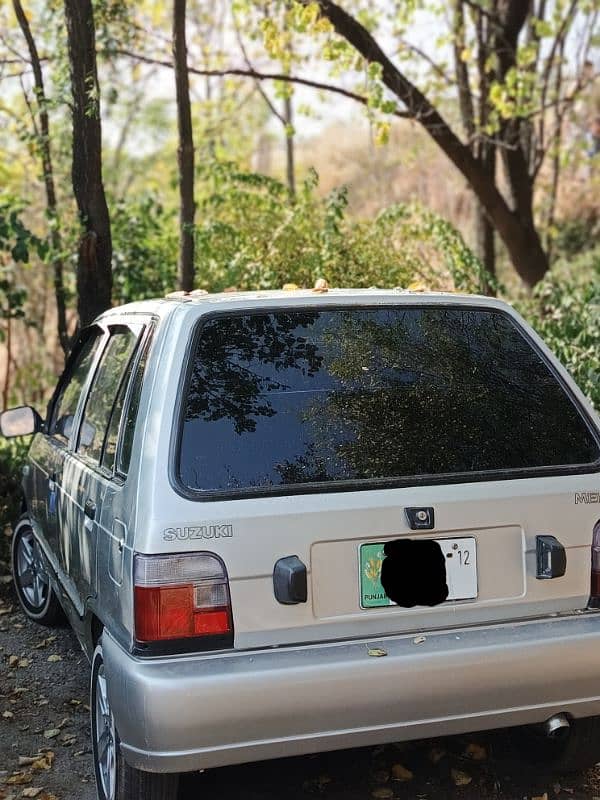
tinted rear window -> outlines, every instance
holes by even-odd
[[[193,356],[183,411],[179,471],[181,482],[191,490],[224,491],[352,481],[404,481],[425,476],[462,475],[568,465],[587,465],[599,459],[598,445],[579,412],[548,367],[506,314],[473,308],[397,307],[284,311],[211,317],[202,325]]]

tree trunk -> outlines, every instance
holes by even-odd
[[[475,218],[476,240],[477,255],[482,263],[485,270],[485,275],[482,282],[481,291],[490,296],[495,296],[496,292],[493,283],[495,276],[496,269],[495,258],[495,234],[493,225],[488,216],[484,208],[478,200],[476,200],[474,214]]]
[[[13,6],[17,20],[27,44],[34,77],[36,101],[39,121],[38,142],[46,196],[46,205],[50,229],[50,243],[52,250],[52,262],[57,313],[57,328],[59,341],[64,352],[69,350],[69,338],[67,329],[64,278],[64,266],[62,256],[62,242],[57,207],[49,128],[49,121],[42,69],[37,47],[27,18],[20,0],[13,0]]]
[[[293,112],[292,99],[290,95],[286,94],[284,101],[284,114],[283,112],[286,150],[286,173],[288,190],[290,198],[293,201],[296,195],[295,170],[295,145],[293,127]]]
[[[111,268],[112,248],[110,221],[102,179],[102,154],[99,83],[97,73],[94,18],[92,0],[64,0],[73,101],[72,112],[73,129],[72,182],[81,224],[84,230],[80,241],[77,270],[77,284],[79,323],[82,327],[91,323],[95,317],[111,306],[112,274]]]
[[[496,272],[495,235],[494,225],[482,203],[476,198],[475,215],[475,225],[476,231],[477,253],[485,269],[485,274],[481,288],[484,294],[495,296],[496,292],[495,284]],[[480,160],[490,182],[495,185],[496,179],[496,145],[490,141],[482,140],[478,148]]]
[[[186,0],[174,0],[173,11],[173,50],[176,92],[178,131],[179,138],[178,151],[179,188],[180,197],[179,272],[180,290],[191,291],[194,287],[194,227],[195,211],[194,188],[194,151],[187,57],[186,32]]]

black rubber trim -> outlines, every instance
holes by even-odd
[[[190,638],[177,639],[154,642],[135,642],[131,654],[137,657],[152,657],[168,655],[176,655],[197,653],[198,654],[220,650],[231,650],[233,646],[233,631],[232,633]]]
[[[186,348],[184,364],[179,383],[177,404],[174,412],[169,459],[169,482],[176,493],[189,500],[201,501],[229,500],[325,493],[333,493],[469,483],[595,473],[600,472],[600,434],[585,408],[558,371],[554,362],[550,360],[516,317],[503,309],[492,308],[480,303],[434,303],[420,302],[409,304],[407,308],[428,308],[477,310],[505,317],[528,343],[549,370],[579,413],[595,441],[599,452],[599,458],[590,464],[566,465],[519,469],[508,469],[492,471],[411,476],[398,478],[368,479],[300,484],[291,484],[273,487],[255,487],[225,490],[195,490],[185,485],[181,479],[179,468],[185,404],[192,371],[192,357],[205,324],[216,317],[237,317],[247,315],[259,316],[280,312],[299,312],[325,309],[329,311],[343,310],[351,308],[370,309],[394,309],[403,304],[397,303],[332,304],[325,306],[302,304],[297,306],[279,305],[263,309],[245,308],[225,311],[221,310],[205,313],[196,322]]]

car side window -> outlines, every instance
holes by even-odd
[[[139,408],[144,377],[154,331],[152,326],[145,340],[141,354],[135,369],[131,391],[122,427],[122,439],[117,461],[117,471],[124,476],[128,473],[137,418]]]
[[[59,383],[52,407],[48,428],[48,434],[67,444],[72,434],[75,416],[81,395],[98,350],[103,339],[103,331],[97,327],[84,332],[76,346]]]
[[[112,410],[118,399],[119,393],[133,355],[140,331],[139,326],[119,326],[110,329],[110,337],[101,358],[88,395],[80,427],[76,451],[87,459],[99,464],[101,459],[103,447]]]

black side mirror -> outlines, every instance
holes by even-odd
[[[0,432],[4,437],[9,438],[31,435],[41,430],[43,426],[43,421],[39,414],[32,408],[28,406],[23,406],[5,411],[0,414]]]

